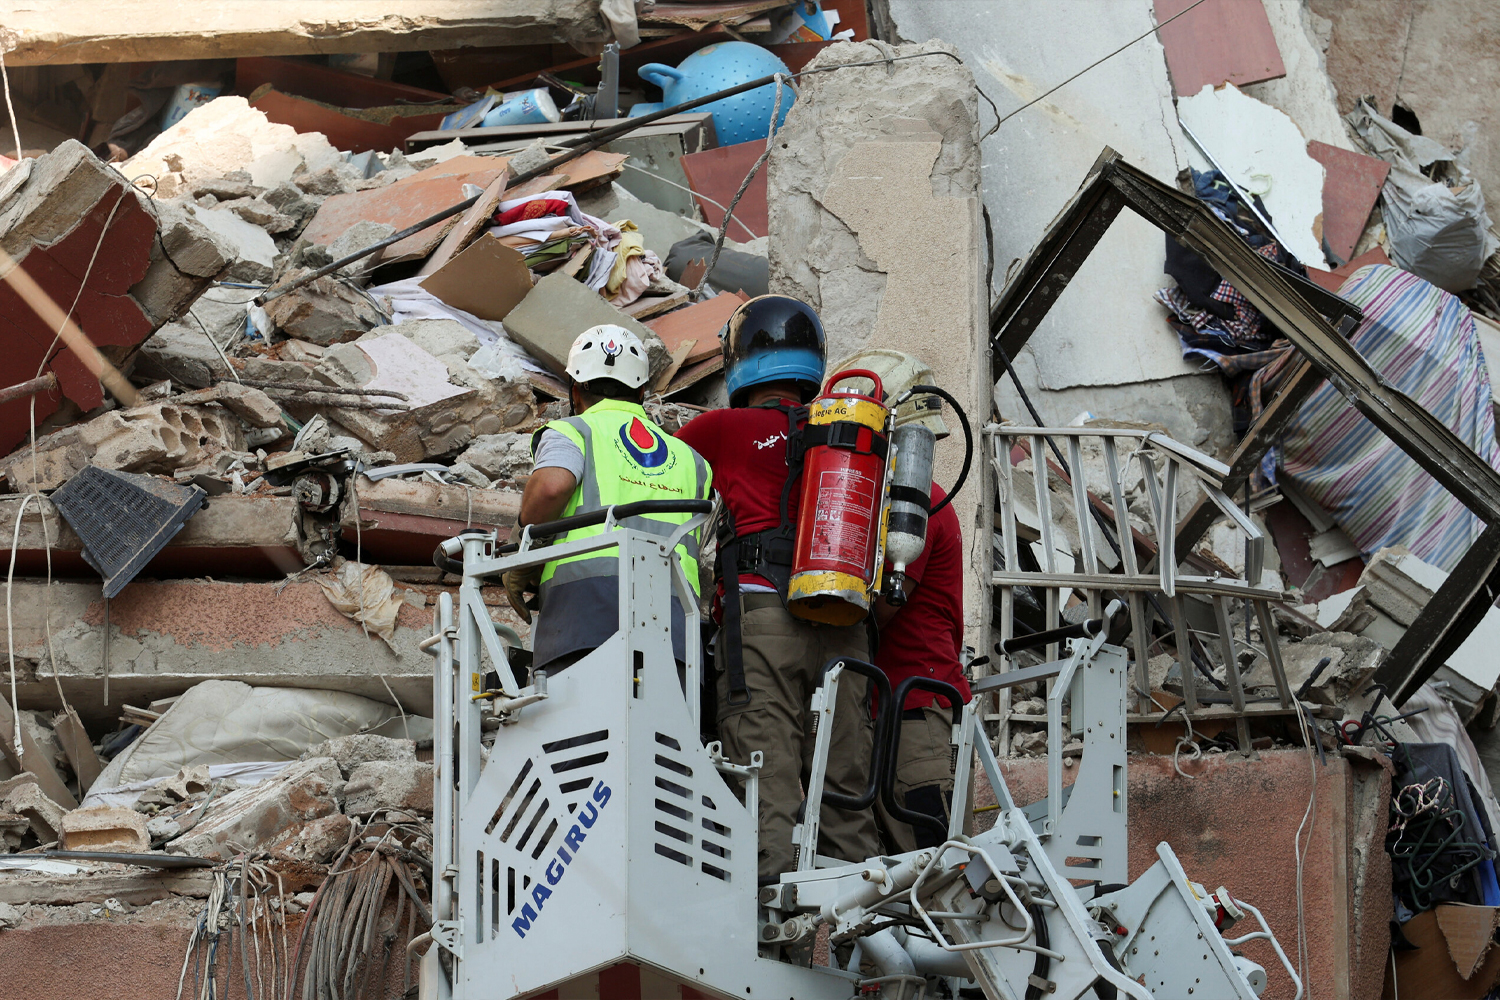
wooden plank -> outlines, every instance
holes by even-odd
[[[501,172],[490,184],[476,203],[460,217],[459,221],[448,233],[428,260],[418,272],[418,276],[426,276],[435,272],[469,244],[493,214],[504,196],[509,170]],[[501,162],[508,164],[508,157]]]
[[[1193,0],[1154,0],[1155,13],[1175,96],[1197,94],[1206,85],[1216,87],[1227,82],[1240,86],[1285,77],[1286,71],[1265,10],[1259,0],[1205,0],[1199,6],[1168,24],[1164,23],[1192,5]]]
[[[1326,168],[1322,195],[1323,215],[1323,239],[1339,260],[1346,260],[1352,255],[1390,171],[1390,164],[1378,158],[1343,149],[1317,141],[1310,141],[1307,146],[1308,154]]]
[[[690,289],[668,295],[642,296],[633,302],[621,307],[621,311],[634,318],[642,320],[660,314],[684,304],[690,295]]]
[[[706,222],[716,228],[721,225],[728,206],[748,172],[765,149],[765,141],[757,140],[683,155],[680,161]],[[756,237],[768,234],[767,168],[762,165],[735,209],[734,218],[740,222]]]
[[[721,292],[714,298],[679,309],[654,319],[646,325],[661,337],[669,352],[675,353],[679,345],[687,340],[695,341],[696,345],[683,361],[684,365],[691,365],[720,353],[722,349],[720,331],[735,311],[749,297],[739,293]]]
[[[690,387],[723,369],[724,361],[721,354],[690,366],[686,366],[680,370],[662,394],[664,398],[669,397]]]
[[[489,143],[508,143],[524,145],[537,138],[544,138],[550,143],[584,135],[620,124],[612,120],[596,120],[509,126],[479,127],[453,131],[438,130],[416,133],[409,137],[406,145],[408,154],[430,145],[441,145],[460,138],[467,146]],[[706,129],[708,137],[714,137],[711,113],[691,112],[662,119],[629,135],[658,134],[688,134]],[[715,144],[716,139],[693,148]]]
[[[15,716],[7,699],[0,694],[0,751],[16,771],[29,771],[35,778],[40,790],[55,802],[69,810],[76,808],[79,803],[73,797],[51,761],[26,731],[25,727],[21,727],[22,756],[18,757],[14,750]]]
[[[104,763],[94,750],[86,731],[76,712],[69,706],[54,720],[54,732],[77,777],[81,794],[86,794],[103,769]]]
[[[337,194],[327,198],[301,235],[310,241],[326,247],[359,221],[385,222],[401,230],[463,200],[462,186],[468,182],[487,187],[506,171],[508,161],[492,157],[462,156],[450,159],[382,188]],[[448,231],[457,226],[457,218],[438,223],[383,250],[379,256],[382,263],[425,256],[434,250]]]

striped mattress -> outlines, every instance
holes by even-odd
[[[1434,566],[1450,571],[1482,531],[1484,524],[1364,417],[1327,381],[1315,390],[1283,434],[1275,453],[1277,470],[1327,511],[1367,557],[1382,547],[1401,545]],[[1457,297],[1408,272],[1385,264],[1357,269],[1340,288],[1340,295],[1364,309],[1364,320],[1350,339],[1354,347],[1387,381],[1429,410],[1493,467],[1500,468],[1488,372],[1469,309]]]

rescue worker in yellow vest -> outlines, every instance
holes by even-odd
[[[709,499],[712,472],[702,456],[652,423],[641,405],[649,375],[648,351],[636,335],[620,326],[606,324],[588,329],[573,342],[566,365],[574,416],[549,422],[532,437],[533,471],[524,488],[519,524],[525,526],[642,500]],[[532,631],[533,667],[554,673],[578,661],[618,631],[618,550],[608,548],[505,574],[504,580],[511,605],[526,622],[532,621],[524,593],[537,589],[540,615]],[[667,536],[691,517],[688,513],[633,516],[621,524]],[[675,553],[696,593],[698,586],[699,531],[684,536]],[[673,653],[679,662],[685,661],[686,614],[674,594],[672,614]],[[600,534],[602,524],[558,535],[555,544]]]

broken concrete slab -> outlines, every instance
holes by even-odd
[[[408,320],[379,331],[380,335],[401,334],[433,357],[441,360],[448,356],[455,356],[465,362],[480,346],[478,337],[466,327],[457,321],[444,319],[426,319],[422,320]]]
[[[532,467],[531,434],[512,432],[477,437],[458,457],[456,462],[468,464],[490,479],[510,488],[522,488],[529,477]]]
[[[397,810],[431,816],[433,807],[433,766],[429,763],[400,760],[375,760],[360,764],[351,771],[345,790],[347,813],[352,816],[367,817],[383,809]]]
[[[150,850],[150,840],[146,830],[145,817],[131,808],[102,806],[74,809],[61,818],[60,845],[63,850],[141,853]]]
[[[170,198],[190,192],[194,184],[238,170],[246,171],[255,185],[267,189],[290,180],[299,169],[317,170],[342,164],[342,156],[320,133],[299,133],[289,126],[273,123],[240,96],[224,96],[198,107],[121,165],[121,173],[132,180],[148,175],[156,181],[155,197]]]
[[[406,10],[370,0],[345,1],[330,10],[250,4],[207,5],[195,10],[191,24],[181,21],[182,9],[176,2],[141,0],[123,8],[101,7],[90,0],[65,0],[39,7],[19,3],[6,11],[6,24],[19,44],[7,58],[11,65],[30,65],[236,58],[246,56],[323,56],[330,53],[368,53],[484,46],[542,45],[606,40],[611,36],[597,0],[528,0],[479,9],[462,3]]]
[[[313,864],[328,864],[345,847],[353,830],[353,822],[344,813],[334,813],[289,827],[278,837],[265,844],[262,848],[272,855],[292,861]]]
[[[596,325],[615,324],[635,333],[647,347],[651,363],[650,375],[653,380],[662,374],[671,363],[671,354],[656,333],[612,305],[596,292],[566,274],[555,272],[542,278],[521,303],[512,309],[504,321],[507,332],[538,361],[560,376],[565,374],[568,351],[579,334]]]
[[[366,763],[375,761],[398,762],[405,761],[416,762],[415,745],[411,740],[389,738],[367,733],[359,733],[335,738],[317,745],[306,752],[301,759],[320,757],[333,759],[346,780],[354,769]]]
[[[337,260],[370,246],[388,237],[398,230],[390,223],[367,220],[360,220],[331,242],[327,248],[330,258]],[[357,261],[341,269],[338,273],[363,285],[368,284],[368,261]]]
[[[25,817],[38,841],[44,844],[59,840],[66,811],[43,793],[34,781],[23,784],[9,792],[0,803],[0,809]]]
[[[829,359],[841,358],[867,347],[905,351],[927,362],[939,384],[959,398],[970,415],[989,411],[990,373],[974,360],[985,356],[988,307],[979,255],[949,250],[982,246],[979,190],[978,97],[971,71],[955,59],[940,56],[878,66],[856,66],[806,77],[767,164],[772,242],[770,263],[771,291],[799,296],[819,310],[827,332]],[[977,556],[966,559],[966,633],[977,643],[981,586],[976,567],[989,564],[989,526],[978,524],[979,491],[965,491],[954,502]],[[883,59],[883,50],[872,42],[826,48],[808,65],[818,67]],[[934,478],[945,483],[955,482],[963,456],[962,442],[951,440],[938,446]],[[928,51],[958,54],[950,45],[932,42],[896,47],[903,56]]]
[[[263,268],[265,273],[255,277],[255,271],[240,274],[240,280],[250,282],[268,279],[275,264],[276,250],[274,242],[264,229],[248,222],[232,212],[216,208],[204,208],[189,204],[167,202],[162,205],[163,213],[175,211],[199,224],[208,231],[229,262]]]
[[[408,481],[391,478],[373,481],[362,476],[355,479],[360,521],[358,536],[351,511],[345,506],[342,523],[342,538],[362,545],[367,559],[376,558],[386,565],[429,565],[434,547],[468,527],[493,527],[506,539],[520,514],[520,491],[483,489],[422,481]]]
[[[324,346],[350,341],[387,321],[385,317],[366,294],[333,277],[320,277],[297,289],[268,300],[265,305],[266,314],[276,326],[290,337]],[[297,268],[280,277],[288,282],[312,273],[311,268]]]
[[[484,377],[456,358],[445,364],[399,333],[383,333],[379,336],[327,350],[316,371],[329,383],[357,388],[393,390],[407,394],[406,409],[356,409],[331,405],[318,407],[325,415],[374,448],[392,453],[397,463],[421,461],[425,458],[450,454],[466,446],[474,437],[529,425],[535,418],[535,400],[528,384]],[[284,400],[293,413],[301,415],[295,399]]]
[[[149,200],[80,144],[70,141],[6,174],[0,206],[0,249],[9,254],[55,303],[76,304],[72,315],[96,346],[118,364],[161,322],[161,316],[181,307],[202,289],[205,279],[177,272],[163,254]],[[52,415],[66,399],[86,413],[105,402],[99,379],[56,336],[56,331],[31,310],[8,284],[0,292],[0,315],[8,327],[0,342],[8,370],[18,373],[15,382],[51,371],[58,378],[60,390],[0,405],[0,453],[8,452],[27,437],[33,403],[38,423]],[[147,276],[159,259],[161,268],[181,279],[170,289],[158,290]]]
[[[345,784],[336,762],[327,758],[315,758],[293,764],[275,778],[231,792],[213,803],[205,814],[190,831],[166,845],[169,852],[224,860],[243,851],[253,851],[274,843],[287,847],[296,838],[297,828],[310,822],[339,812]]]
[[[119,702],[141,705],[182,692],[210,679],[286,688],[318,689],[386,704],[395,716],[387,684],[410,713],[431,715],[431,661],[417,646],[431,630],[431,611],[406,603],[400,608],[392,645],[368,636],[331,606],[316,583],[302,579],[279,587],[270,583],[231,583],[207,580],[152,581],[137,579],[110,602],[109,647],[112,709],[102,703],[103,609],[98,583],[54,582],[48,599],[44,582],[16,580],[12,605],[20,698],[24,704],[59,710],[57,684],[85,722],[94,726],[117,716]],[[57,653],[56,678],[46,648],[43,611],[51,599],[53,647]],[[292,759],[310,744],[303,744],[285,758]],[[178,761],[163,773],[172,773],[186,762]],[[324,730],[318,741],[341,732]],[[428,561],[435,542],[425,544]]]
[[[25,838],[30,829],[29,821],[24,817],[15,813],[0,811],[0,853],[12,853],[17,851],[21,848]]]
[[[292,497],[225,495],[200,510],[141,572],[148,577],[197,576],[220,565],[233,565],[238,575],[279,579],[302,568],[302,559],[297,555],[296,502]],[[21,519],[15,557],[17,577],[42,576],[47,570],[48,548],[55,577],[93,576],[92,572],[81,559],[82,543],[48,498],[36,498],[29,503]],[[14,527],[21,499],[0,499],[0,518]]]
[[[266,428],[284,426],[279,405],[266,394],[258,389],[232,381],[221,381],[217,385],[174,397],[173,402],[179,405],[194,405],[208,403],[219,403],[251,427]]]
[[[1361,682],[1370,676],[1387,654],[1387,650],[1372,639],[1346,632],[1314,633],[1301,642],[1282,645],[1281,651],[1288,684],[1293,692],[1298,691],[1324,656],[1331,660],[1306,697],[1317,703],[1332,706],[1341,706],[1361,688]],[[1257,678],[1269,686],[1270,678]]]
[[[125,472],[165,473],[202,464],[225,452],[242,452],[246,446],[239,418],[215,405],[181,405],[165,402],[106,412],[89,421],[62,428],[5,457],[0,464],[13,490],[34,492],[59,486],[90,464]]]

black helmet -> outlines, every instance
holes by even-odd
[[[750,387],[771,382],[795,381],[803,385],[803,402],[812,399],[821,387],[825,363],[823,327],[815,311],[807,304],[793,297],[780,295],[761,295],[740,305],[726,324],[723,337],[726,380],[731,406],[742,406]]]

